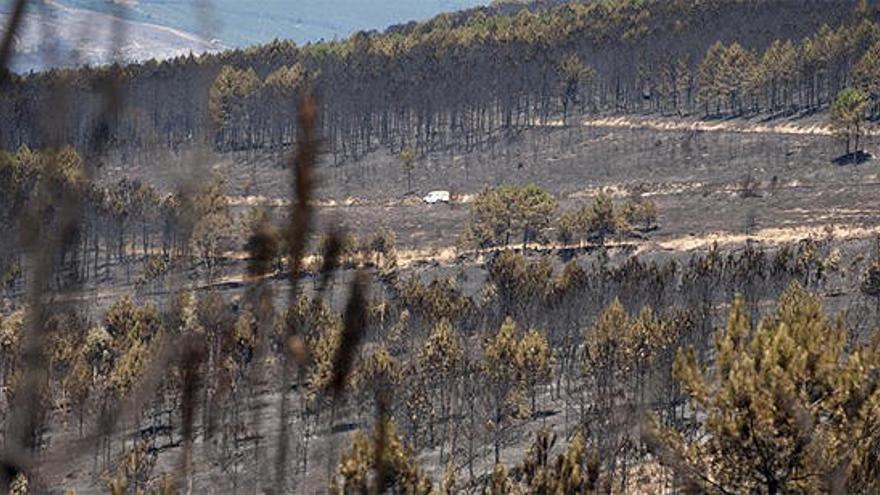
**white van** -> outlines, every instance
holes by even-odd
[[[427,195],[423,197],[423,201],[428,204],[445,203],[450,203],[450,191],[437,190],[435,191],[430,191]]]

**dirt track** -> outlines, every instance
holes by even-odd
[[[806,123],[792,120],[777,122],[770,120],[756,122],[742,119],[719,120],[711,121],[691,119],[679,119],[658,117],[634,117],[623,116],[619,117],[585,118],[580,124],[586,127],[603,128],[619,128],[664,131],[718,132],[731,133],[818,136],[832,136],[833,132],[827,124],[821,123]],[[878,130],[870,131],[870,135],[878,135]]]
[[[651,199],[658,205],[660,227],[638,250],[703,248],[715,241],[743,243],[748,237],[770,243],[820,233],[827,224],[837,225],[841,235],[871,236],[880,222],[875,212],[880,210],[880,174],[875,161],[849,167],[832,164],[842,146],[831,138],[823,117],[798,119],[701,121],[650,116],[586,118],[578,128],[547,127],[524,132],[501,143],[501,147],[452,156],[446,150],[427,154],[417,164],[414,180],[416,194],[404,194],[405,177],[395,157],[381,150],[359,161],[321,168],[321,185],[314,203],[321,227],[343,223],[357,236],[367,236],[383,225],[396,233],[400,264],[448,263],[461,254],[454,249],[467,216],[468,203],[483,187],[506,183],[536,183],[558,196],[561,211],[587,203],[601,190],[620,200],[637,194]],[[224,178],[233,210],[240,213],[254,207],[268,207],[283,213],[289,203],[289,175],[276,156],[232,154],[202,157],[213,164],[207,168]],[[175,164],[152,161],[142,166],[111,170],[110,180],[120,174],[151,179],[165,188],[183,174]],[[450,205],[424,205],[418,197],[432,188],[451,190],[454,199]],[[876,132],[866,139],[867,152],[878,151]]]

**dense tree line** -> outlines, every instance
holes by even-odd
[[[524,249],[532,241],[542,241],[545,245],[549,244],[549,232],[555,231],[557,241],[564,247],[577,241],[582,244],[585,239],[602,246],[609,237],[622,238],[629,235],[651,231],[657,228],[658,213],[656,205],[649,198],[637,197],[629,198],[622,204],[615,205],[611,197],[604,192],[599,192],[590,204],[584,204],[558,214],[558,202],[554,196],[535,184],[520,187],[505,184],[496,188],[486,188],[478,194],[470,204],[469,214],[459,240],[460,246],[464,248],[487,248],[511,245],[517,238],[521,239]]]
[[[0,146],[13,150],[24,144],[37,148],[69,144],[86,151],[98,141],[127,149],[160,146],[166,149],[210,142],[222,150],[284,145],[292,142],[296,95],[307,85],[321,94],[321,124],[328,148],[336,158],[357,157],[380,145],[396,150],[410,148],[420,151],[446,146],[467,150],[491,140],[498,133],[593,111],[735,114],[820,108],[851,82],[866,87],[876,110],[877,37],[874,8],[869,2],[790,0],[780,2],[719,0],[701,2],[620,0],[609,2],[550,3],[531,7],[504,5],[439,16],[429,21],[395,27],[383,33],[358,33],[345,40],[298,46],[282,40],[251,49],[133,65],[55,71],[16,77],[4,87],[0,110],[5,117]],[[101,111],[101,90],[114,85],[129,103],[108,113]],[[38,116],[49,113],[57,125],[43,126]]]

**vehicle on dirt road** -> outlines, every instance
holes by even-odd
[[[422,198],[426,204],[447,203],[451,202],[450,201],[450,195],[449,191],[437,190],[436,191],[432,191]]]

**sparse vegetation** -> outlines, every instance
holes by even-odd
[[[282,41],[251,49],[155,62],[21,75],[3,73],[0,173],[0,369],[0,491],[15,493],[314,493],[863,493],[879,491],[880,337],[880,265],[869,244],[878,229],[875,175],[868,167],[835,167],[827,162],[842,138],[850,155],[869,160],[871,127],[878,110],[878,10],[834,0],[823,10],[782,2],[618,0],[598,2],[496,2],[489,7],[301,47]],[[421,187],[454,192],[448,205],[430,205],[408,195]],[[20,27],[11,15],[0,48],[0,70]]]

